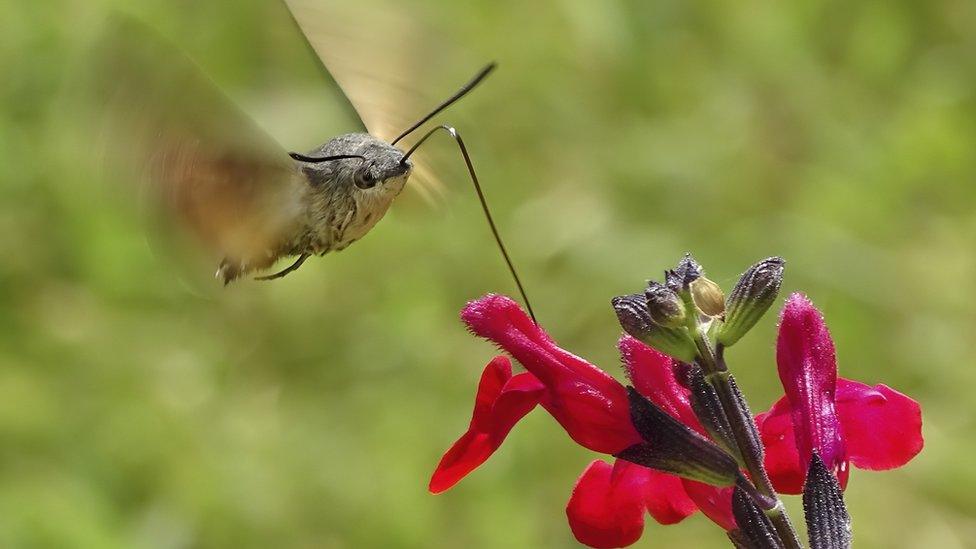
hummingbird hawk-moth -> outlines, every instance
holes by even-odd
[[[464,141],[453,127],[444,124],[429,130],[408,149],[397,144],[478,85],[496,66],[492,63],[482,69],[459,90],[391,139],[379,136],[371,94],[374,82],[360,70],[330,72],[359,116],[365,131],[342,134],[305,153],[288,153],[217,89],[193,62],[141,24],[125,19],[113,22],[96,52],[99,71],[95,71],[98,93],[104,105],[106,133],[113,136],[115,154],[122,150],[128,177],[140,181],[154,204],[219,261],[215,276],[226,284],[246,275],[270,269],[282,258],[295,257],[287,268],[255,278],[262,280],[278,279],[299,268],[309,257],[340,251],[364,236],[382,219],[411,176],[414,166],[411,156],[434,132],[444,131],[455,139],[494,237],[526,304],[525,292],[490,213]],[[333,20],[331,12],[312,0],[286,0],[286,5],[328,72],[330,68],[330,43],[322,26]]]

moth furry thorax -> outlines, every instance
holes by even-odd
[[[320,162],[295,161],[296,176],[281,189],[286,195],[281,216],[287,220],[275,245],[256,258],[224,258],[216,275],[226,283],[252,271],[268,268],[281,257],[292,256],[322,255],[331,251],[340,251],[369,232],[386,213],[405,185],[412,169],[411,161],[401,161],[404,153],[395,147],[368,134],[352,133],[338,136],[307,153],[308,158],[317,158],[344,155],[357,155],[363,157]]]
[[[305,190],[307,243],[299,242],[306,249],[291,252],[321,254],[342,249],[363,236],[384,216],[393,201],[403,189],[412,169],[411,161],[401,163],[402,151],[367,134],[355,133],[338,136],[310,152],[307,156],[320,157],[348,154],[364,156],[364,160],[348,159],[322,163],[297,163],[308,184]]]

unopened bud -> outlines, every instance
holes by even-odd
[[[741,277],[727,299],[725,321],[718,331],[717,342],[725,346],[731,346],[753,327],[774,302],[782,283],[785,261],[779,257],[769,257],[750,267]]]
[[[841,486],[834,474],[824,463],[818,454],[814,451],[809,465],[803,491],[803,505],[811,547],[852,547],[851,519],[846,507]]]
[[[721,288],[714,282],[703,276],[691,283],[690,287],[694,303],[701,312],[710,317],[717,317],[721,315],[725,312],[725,295]]]
[[[676,293],[663,284],[651,281],[645,293],[648,311],[653,321],[660,326],[668,328],[678,328],[684,326],[686,317],[684,304]]]
[[[613,298],[612,303],[622,328],[630,335],[651,347],[674,358],[687,362],[693,362],[697,353],[695,345],[689,336],[686,329],[680,328],[666,328],[655,323],[648,310],[647,297],[643,294],[632,294]]]
[[[737,485],[734,490],[732,500],[732,511],[738,528],[737,533],[746,539],[742,547],[750,548],[759,547],[772,547],[779,548],[785,546],[770,519],[751,496],[743,489],[741,485]],[[814,538],[813,547],[824,547],[828,545],[820,545],[821,540],[826,541],[830,538]],[[839,545],[835,547],[843,547]]]
[[[690,284],[702,275],[702,267],[693,258],[690,253],[686,254],[673,270],[669,270],[665,271],[665,284],[673,291],[677,293],[687,290]]]

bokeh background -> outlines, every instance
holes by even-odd
[[[427,149],[445,185],[433,204],[408,191],[368,237],[340,254],[310,260],[302,270],[276,283],[245,282],[207,293],[192,287],[148,245],[138,215],[83,165],[91,153],[84,107],[64,108],[80,58],[111,9],[122,7],[180,45],[227,94],[288,149],[304,150],[353,126],[332,83],[277,0],[94,2],[0,2],[0,476],[0,546],[16,548],[435,547],[576,547],[562,511],[576,477],[594,456],[576,445],[540,410],[523,420],[492,460],[447,494],[430,496],[425,485],[441,453],[467,425],[478,375],[494,349],[468,335],[456,318],[464,302],[487,292],[514,292],[450,143],[441,140]],[[908,467],[889,473],[853,472],[848,495],[858,547],[976,547],[976,408],[976,300],[976,4],[965,0],[821,2],[607,1],[422,1],[398,5],[404,24],[429,30],[387,54],[411,57],[412,87],[438,99],[489,58],[501,67],[484,86],[442,117],[461,128],[543,324],[563,345],[620,377],[611,296],[636,290],[690,249],[726,289],[755,260],[775,253],[789,259],[785,291],[803,290],[824,310],[837,344],[842,375],[871,383],[885,382],[922,402],[926,448]],[[728,357],[754,409],[765,409],[780,393],[773,361],[775,314],[770,314]],[[700,515],[668,528],[649,523],[639,547],[726,547],[721,532]],[[380,1],[357,2],[366,25]]]

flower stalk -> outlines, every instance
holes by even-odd
[[[782,502],[773,488],[763,465],[763,450],[752,415],[736,387],[724,359],[724,347],[720,343],[714,350],[707,338],[696,314],[688,314],[686,327],[694,342],[697,350],[696,362],[702,369],[706,380],[714,389],[731,427],[732,435],[752,484],[761,497],[755,499],[758,506],[770,520],[787,549],[802,549],[802,545]],[[686,306],[693,311],[695,306],[691,292],[683,290],[680,295]]]
[[[731,425],[734,439],[738,446],[751,480],[760,494],[768,499],[755,501],[769,518],[787,548],[796,549],[802,548],[799,538],[786,512],[782,502],[773,488],[763,465],[763,451],[752,416],[740,395],[723,359],[715,362],[721,369],[717,371],[716,375],[706,379],[716,391]]]

